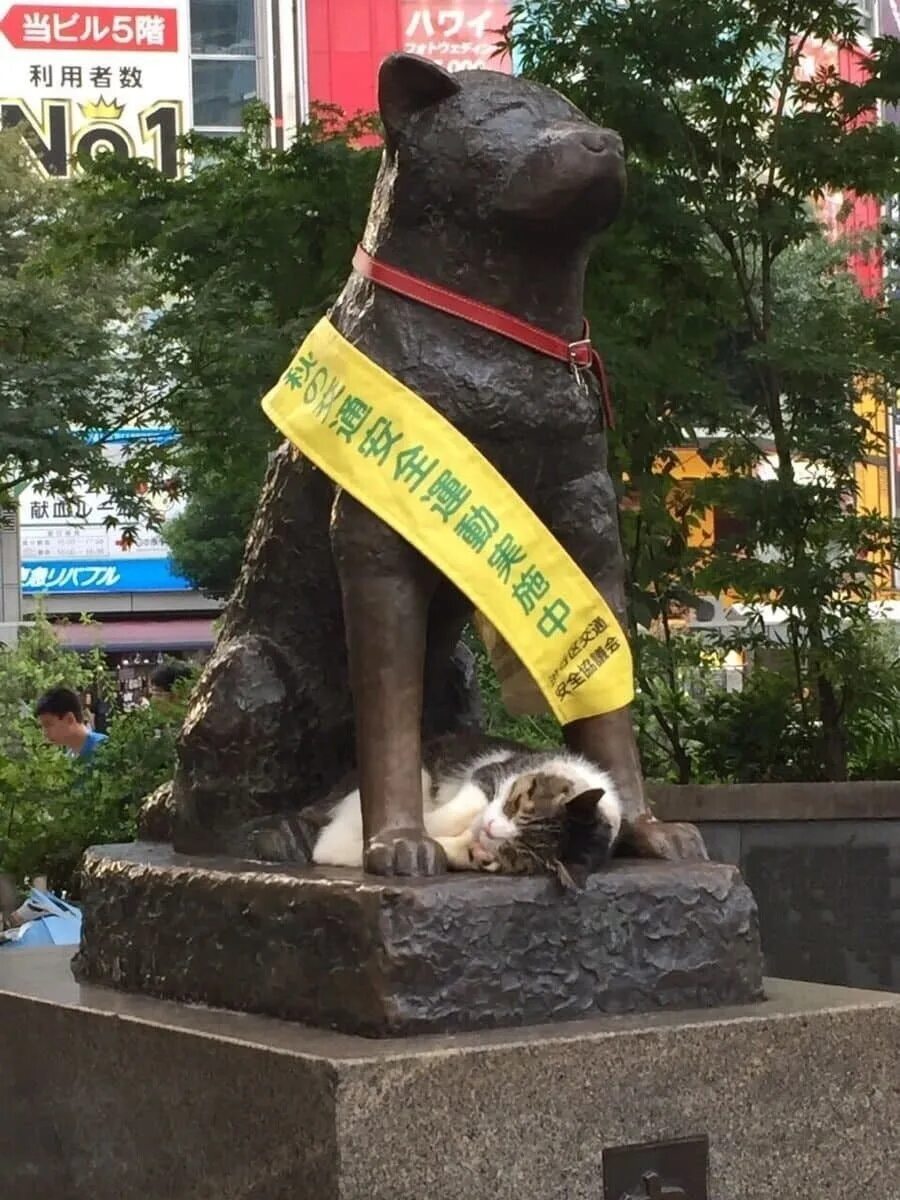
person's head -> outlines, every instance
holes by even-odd
[[[185,663],[175,663],[162,664],[150,675],[150,696],[153,701],[167,701],[173,698],[176,686],[181,681],[188,678],[191,673],[190,667]]]
[[[53,744],[69,748],[78,748],[84,740],[86,729],[82,705],[77,693],[67,687],[56,687],[46,692],[37,703],[35,713],[47,741]]]

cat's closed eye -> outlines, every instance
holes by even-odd
[[[534,782],[527,782],[523,780],[513,787],[503,805],[503,811],[505,816],[510,819],[520,815],[526,815],[534,812],[534,802],[531,795],[534,786]]]

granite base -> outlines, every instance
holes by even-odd
[[[755,903],[736,867],[709,863],[620,862],[583,880],[578,891],[564,891],[554,879],[462,874],[422,880],[380,880],[351,871],[269,868],[229,859],[188,859],[163,846],[138,843],[90,850],[82,869],[83,939],[75,970],[80,980],[162,997],[266,1014],[368,1036],[459,1031],[575,1019],[599,1012],[617,1013],[744,1003],[761,998],[762,965]]]
[[[765,1003],[739,1009],[602,1018],[537,1029],[371,1041],[244,1014],[219,1012],[77,985],[71,977],[68,951],[0,952],[0,1179],[10,1200],[413,1200],[623,1200],[603,1192],[603,1151],[634,1143],[708,1136],[710,1200],[766,1200],[784,1196],[898,1200],[896,1131],[900,1121],[900,997],[767,979]]]

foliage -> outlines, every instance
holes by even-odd
[[[189,472],[190,496],[182,512],[165,523],[164,532],[175,570],[212,597],[226,598],[230,595],[242,561],[245,540],[257,506],[261,480],[259,456],[253,455],[247,462],[236,461],[237,456],[231,456],[228,469],[214,464],[204,465],[202,456],[185,447],[183,460],[192,459],[197,464]]]
[[[87,440],[83,433],[142,423],[150,399],[139,387],[140,293],[141,272],[128,262],[113,270],[90,260],[57,272],[48,251],[51,232],[69,223],[71,191],[57,181],[42,180],[35,174],[27,147],[18,131],[0,132],[0,507],[11,502],[16,487],[36,481],[58,496],[71,497],[80,482],[111,493],[125,518],[136,518],[147,510],[134,486],[140,477],[137,462],[110,463],[99,440]]]
[[[243,135],[222,139],[193,134],[186,140],[197,167],[189,178],[168,180],[147,159],[98,159],[74,188],[75,204],[54,232],[57,263],[78,269],[87,261],[120,270],[136,262],[149,277],[147,300],[157,315],[145,335],[143,364],[153,366],[145,384],[157,390],[157,418],[178,428],[183,438],[174,463],[188,501],[184,515],[172,524],[171,543],[180,570],[198,585],[218,596],[230,591],[269,453],[278,439],[258,403],[303,337],[338,294],[363,227],[378,158],[375,150],[355,148],[359,138],[371,129],[370,121],[337,122],[333,113],[321,109],[286,151],[266,146],[269,116],[259,104],[247,106]]]
[[[659,637],[642,631],[633,639],[636,685],[634,716],[643,769],[647,777],[681,784],[696,780],[700,769],[699,759],[706,736],[706,706],[718,691],[711,668],[714,657],[699,638],[673,632],[666,622],[660,628]]]
[[[544,748],[560,744],[562,740],[559,724],[551,715],[527,716],[514,717],[509,714],[504,704],[498,679],[482,643],[475,630],[468,626],[464,636],[466,642],[475,655],[477,678],[484,709],[483,729],[490,736],[512,739],[536,748]]]
[[[863,630],[853,693],[853,703],[847,718],[849,775],[857,779],[900,779],[900,637],[894,624],[885,622]]]
[[[703,737],[698,747],[696,771],[699,778],[710,781],[751,782],[814,781],[823,778],[822,758],[817,752],[816,739],[789,678],[773,670],[762,669],[751,672],[742,691],[728,693],[721,691],[711,693],[704,708],[702,725]]]
[[[787,610],[794,695],[804,733],[826,778],[846,776],[859,638],[847,634],[861,625],[881,567],[893,558],[897,533],[890,520],[857,510],[857,465],[884,448],[880,425],[886,404],[900,381],[900,316],[896,307],[863,296],[845,269],[849,246],[828,244],[819,233],[810,199],[828,189],[882,197],[900,191],[900,130],[869,120],[875,102],[894,99],[900,89],[900,43],[875,40],[864,84],[849,84],[829,69],[804,82],[797,69],[814,41],[859,42],[860,14],[852,0],[773,2],[769,0],[525,0],[513,6],[512,41],[527,73],[566,92],[587,114],[624,134],[634,185],[625,218],[606,235],[593,265],[588,295],[592,322],[610,359],[621,418],[619,460],[633,501],[622,525],[639,622],[660,621],[698,592],[737,594],[757,612],[773,602]],[[690,534],[711,506],[731,518],[734,536],[698,553]],[[671,447],[693,446],[723,473],[685,488]]]
[[[174,760],[174,742],[185,709],[180,699],[167,706],[133,710],[112,718],[108,739],[86,764],[67,756],[60,748],[47,744],[33,715],[34,704],[44,690],[60,684],[95,694],[111,690],[111,682],[99,654],[82,656],[61,647],[49,622],[41,614],[23,627],[17,648],[0,650],[0,857],[0,868],[22,881],[37,874],[47,875],[51,887],[77,893],[77,867],[84,850],[91,844],[131,840],[138,806],[147,793],[171,776]]]

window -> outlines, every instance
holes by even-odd
[[[195,128],[240,128],[242,121],[243,106],[256,96],[256,60],[228,59],[195,59],[192,64],[193,86],[193,115]]]
[[[243,107],[258,95],[259,84],[254,0],[191,0],[191,45],[192,51],[193,129],[212,134],[241,131]]]
[[[736,516],[717,506],[713,511],[713,537],[714,545],[718,547],[723,544],[732,546],[743,543],[748,537],[750,533],[750,528],[747,520]]]
[[[205,55],[254,56],[256,52],[253,0],[191,0],[191,48],[193,53]]]

